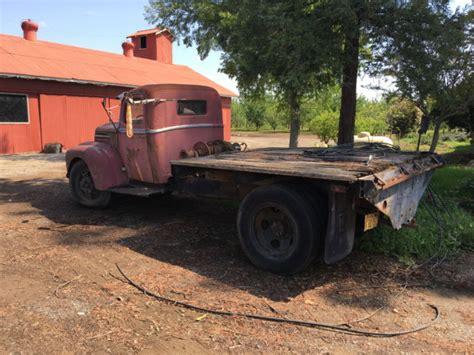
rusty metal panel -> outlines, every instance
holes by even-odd
[[[373,182],[365,181],[363,188],[363,193],[362,197],[371,203],[381,212],[389,218],[393,228],[400,229],[403,224],[407,224],[411,222],[415,216],[419,203],[430,181],[433,171],[430,170],[403,180],[384,189],[378,189]]]

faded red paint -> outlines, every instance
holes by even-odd
[[[78,80],[112,86],[127,86],[132,87],[150,84],[184,84],[209,86],[217,90],[221,96],[237,96],[233,92],[219,85],[188,67],[181,65],[166,64],[158,61],[139,58],[128,58],[123,55],[82,48],[38,40],[33,42],[27,41],[20,37],[5,35],[0,35],[0,77],[6,74],[17,75],[22,77],[45,78],[52,80]]]
[[[0,124],[0,154],[39,151],[47,143],[61,143],[67,148],[77,144],[81,141],[93,139],[94,130],[97,125],[106,122],[107,118],[101,106],[101,98],[108,98],[111,107],[118,102],[112,99],[120,93],[139,85],[164,83],[189,84],[208,86],[216,89],[223,98],[224,136],[230,140],[230,97],[235,94],[185,66],[168,64],[172,62],[172,37],[168,31],[161,32],[157,30],[140,31],[132,35],[132,39],[144,34],[153,37],[148,43],[154,52],[147,57],[154,60],[130,57],[131,45],[125,45],[124,50],[129,52],[127,56],[36,40],[37,25],[30,21],[22,23],[25,38],[0,34],[0,92],[8,92],[28,95],[30,124]],[[120,110],[116,109],[114,113],[116,118]]]
[[[222,118],[224,127],[224,140],[229,141],[230,141],[231,137],[231,98],[225,97],[221,97],[222,114]]]
[[[99,87],[92,85],[77,85],[53,82],[40,82],[33,80],[7,79],[0,79],[0,92],[27,94],[30,124],[16,124],[0,123],[0,154],[28,152],[40,152],[45,143],[61,143],[66,149],[88,140],[93,141],[95,128],[101,124],[106,123],[108,119],[101,105],[103,97],[107,98],[109,107],[120,104],[119,100],[112,99],[128,88]],[[114,116],[118,120],[120,108],[113,109]],[[87,94],[91,96],[83,96]]]
[[[39,113],[39,99],[37,94],[27,92],[28,96],[29,116],[29,124],[24,123],[12,124],[0,123],[0,153],[16,153],[25,152],[40,151],[42,146],[40,131],[41,131]],[[0,88],[0,92],[7,92],[1,88]]]
[[[149,30],[139,31],[127,37],[131,39],[134,46],[134,55],[137,57],[148,59],[168,64],[172,64],[172,42],[173,38],[170,32],[166,30],[154,29]],[[141,48],[141,37],[146,37],[146,48]]]
[[[29,19],[22,22],[21,27],[23,31],[23,36],[25,40],[32,41],[36,41],[37,38],[38,24]]]
[[[176,101],[170,101],[146,105],[145,118],[141,126],[135,126],[134,129],[143,128],[141,129],[155,130],[177,126],[200,124],[210,124],[216,127],[175,129],[170,131],[159,133],[142,135],[136,134],[130,140],[124,133],[120,133],[120,152],[129,172],[130,177],[141,181],[157,183],[166,183],[171,175],[171,160],[179,159],[181,150],[191,150],[195,143],[201,141],[207,142],[214,140],[223,139],[221,103],[219,95],[214,89],[200,86],[184,85],[149,85],[141,88],[133,93],[142,95],[146,98],[160,98],[173,100],[184,97],[191,100],[207,100],[207,114],[198,116],[190,115],[177,115]],[[124,122],[120,121],[120,127],[125,128]]]
[[[125,42],[122,43],[122,47],[124,56],[132,58],[133,56],[134,58],[134,49],[135,47],[133,43],[125,41]]]
[[[95,185],[97,189],[104,190],[109,188],[128,184],[129,180],[127,175],[122,169],[123,164],[116,149],[111,145],[98,142],[89,142],[76,146],[73,150],[66,152],[66,161],[68,172],[76,159],[82,159],[89,168]]]

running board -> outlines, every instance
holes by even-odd
[[[119,187],[108,189],[108,191],[115,193],[145,197],[148,197],[155,194],[164,194],[169,190],[164,186],[152,186],[154,187],[149,186],[131,185],[126,185],[128,186]]]

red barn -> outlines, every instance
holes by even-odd
[[[29,20],[22,23],[23,37],[0,35],[0,154],[41,151],[43,146],[48,143],[61,143],[66,149],[83,141],[93,140],[95,127],[108,121],[107,116],[102,107],[102,100],[106,97],[109,108],[118,105],[117,95],[138,85],[166,83],[206,85],[215,88],[221,96],[225,139],[230,140],[230,111],[232,92],[185,66],[172,64],[172,34],[167,30],[155,29],[137,32],[129,36],[131,42],[122,43],[123,55],[36,40],[38,25]],[[119,109],[115,108],[114,117],[118,117]]]

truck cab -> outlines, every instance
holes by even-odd
[[[110,198],[99,198],[99,196],[110,196],[109,190],[114,189],[120,192],[120,188],[131,186],[149,186],[154,185],[154,189],[148,188],[149,193],[165,189],[172,175],[170,161],[179,159],[182,152],[191,151],[196,142],[204,142],[223,141],[223,125],[219,94],[214,89],[202,86],[168,84],[143,86],[123,94],[119,121],[101,126],[96,129],[94,142],[83,143],[67,152],[66,159],[69,178],[76,163],[87,166],[89,174],[83,174],[73,189],[73,195],[80,203],[92,207],[96,204],[101,207]]]

